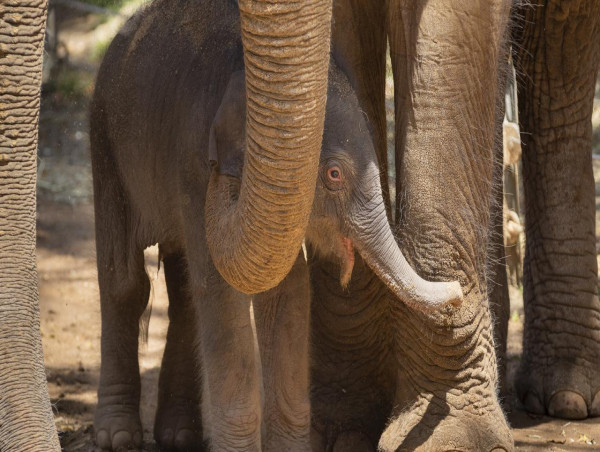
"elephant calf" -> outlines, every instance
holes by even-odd
[[[147,304],[150,286],[144,267],[143,249],[158,242],[169,295],[169,326],[159,383],[159,396],[154,433],[161,447],[179,450],[201,449],[205,438],[213,450],[309,450],[310,425],[308,343],[309,284],[306,263],[301,253],[288,276],[278,287],[254,297],[254,312],[259,348],[258,360],[249,306],[250,297],[231,288],[214,268],[206,241],[204,209],[209,182],[237,198],[244,164],[246,89],[239,17],[235,2],[158,0],[131,18],[111,44],[99,73],[91,111],[91,143],[94,183],[98,272],[102,318],[102,366],[95,421],[96,441],[103,450],[141,446],[142,432],[139,415],[140,380],[137,356],[139,319]],[[405,261],[393,237],[386,216],[376,156],[367,124],[347,79],[332,62],[315,200],[306,238],[311,249],[338,269],[342,286],[351,280],[355,247],[374,271],[409,305],[428,310],[461,299],[459,283],[429,283],[419,278]],[[263,176],[274,184],[286,184],[276,169]]]

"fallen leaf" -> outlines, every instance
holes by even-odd
[[[595,441],[591,438],[586,435],[587,434],[581,434],[580,432],[578,442],[593,445],[591,444],[595,444]]]

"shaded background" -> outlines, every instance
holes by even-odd
[[[92,426],[100,364],[100,322],[99,297],[96,277],[91,168],[89,151],[88,108],[96,71],[112,38],[129,15],[143,4],[143,0],[50,0],[50,6],[40,121],[38,180],[38,258],[43,340],[48,381],[57,425],[64,451],[93,451]],[[567,451],[600,450],[600,418],[579,422],[571,422],[529,415],[521,411],[511,391],[507,404],[518,451]],[[140,366],[142,374],[142,418],[146,450],[155,450],[152,440],[152,429],[156,400],[156,388],[168,320],[166,291],[162,271],[158,271],[157,250],[152,248],[146,251],[147,270],[152,282],[152,313],[147,344],[140,345]],[[510,289],[512,314],[509,326],[509,381],[520,360],[523,323],[522,288],[514,284]],[[597,237],[600,200],[600,80],[597,84],[593,121],[594,130],[593,159],[597,198]],[[388,146],[393,155],[393,88],[390,69],[388,71],[386,108],[388,113]]]

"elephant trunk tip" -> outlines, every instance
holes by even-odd
[[[399,247],[388,223],[385,212],[382,208],[378,220],[371,222],[366,226],[356,228],[353,237],[355,246],[365,261],[377,275],[396,296],[401,301],[412,309],[423,312],[431,312],[449,305],[456,307],[460,306],[464,297],[460,283],[456,281],[427,281],[419,276],[407,261]]]
[[[462,304],[464,297],[460,283],[458,281],[438,282],[425,281],[419,278],[417,284],[406,285],[397,283],[397,281],[389,281],[387,285],[396,295],[400,300],[410,308],[418,311],[426,313],[435,311],[450,305],[456,308]]]
[[[424,293],[420,296],[415,297],[414,301],[415,305],[412,307],[426,312],[429,311],[437,310],[448,305],[450,305],[456,308],[462,304],[464,297],[460,283],[457,281],[450,281],[448,282],[428,282],[431,288],[430,293]]]

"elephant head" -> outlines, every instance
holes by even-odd
[[[315,198],[306,238],[316,252],[326,258],[337,260],[340,265],[340,282],[344,287],[349,283],[354,263],[354,247],[378,276],[398,298],[413,309],[424,311],[434,310],[449,303],[457,305],[464,299],[459,282],[432,282],[423,280],[407,262],[394,237],[387,216],[382,192],[379,166],[370,131],[355,94],[346,78],[332,63],[329,75],[329,84],[323,140]]]

